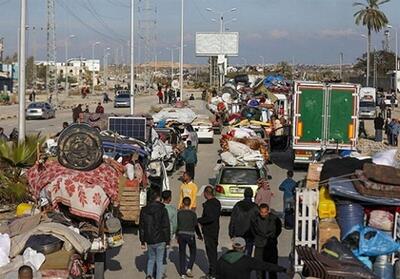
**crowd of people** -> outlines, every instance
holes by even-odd
[[[229,236],[232,241],[232,249],[223,254],[219,259],[217,250],[219,242],[221,205],[215,195],[213,186],[206,186],[203,191],[205,201],[202,206],[202,216],[196,216],[198,187],[193,180],[192,173],[186,170],[181,178],[182,182],[179,192],[179,201],[176,207],[171,204],[172,196],[172,191],[163,191],[161,195],[157,192],[152,193],[149,204],[141,210],[139,229],[139,237],[142,249],[147,250],[147,266],[146,273],[147,279],[153,278],[157,279],[166,278],[166,269],[171,243],[176,238],[179,254],[179,266],[178,270],[180,278],[193,278],[193,267],[196,260],[197,248],[196,240],[204,242],[208,263],[208,273],[201,278],[242,279],[250,278],[252,270],[257,270],[257,278],[265,278],[268,271],[270,279],[277,278],[277,272],[286,272],[285,268],[278,265],[278,238],[282,230],[282,223],[279,217],[270,211],[269,205],[272,195],[267,179],[260,179],[258,183],[259,187],[255,196],[255,203],[252,199],[254,193],[251,188],[246,188],[243,200],[234,205],[229,225]],[[290,174],[287,179],[282,183],[284,191],[290,191]],[[185,254],[188,246],[189,250],[189,257]],[[285,201],[289,203],[287,195]]]
[[[392,146],[398,146],[398,139],[400,135],[400,120],[392,117],[392,109],[387,109],[384,103],[380,107],[380,111],[374,120],[375,138],[375,142],[383,142],[384,138],[383,137],[383,132],[386,135],[388,144]],[[364,120],[360,120],[360,129],[359,136],[363,136],[368,137],[366,132]]]

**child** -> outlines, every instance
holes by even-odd
[[[293,171],[288,171],[287,174],[287,178],[280,184],[279,189],[279,190],[283,192],[284,196],[283,197],[283,208],[285,211],[285,209],[293,207],[294,199],[294,192],[296,187],[296,183],[293,179]]]
[[[184,207],[178,211],[178,215],[177,238],[179,246],[180,272],[181,278],[190,277],[188,278],[193,278],[192,270],[196,257],[196,245],[195,234],[197,234],[199,240],[203,240],[197,221],[197,217],[195,212],[191,208],[191,199],[188,197],[184,197],[182,202]],[[186,245],[188,245],[190,252],[189,262],[186,270]]]
[[[262,204],[270,204],[273,194],[270,188],[270,186],[268,180],[264,178],[261,178],[257,181],[258,187],[255,198],[255,202],[258,206]]]

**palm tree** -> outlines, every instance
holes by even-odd
[[[369,84],[370,68],[370,61],[371,39],[371,34],[372,30],[378,32],[384,28],[388,24],[388,20],[385,14],[380,10],[380,6],[390,1],[391,0],[365,0],[366,3],[357,2],[353,3],[353,7],[361,7],[361,9],[354,14],[355,19],[355,23],[358,25],[362,24],[362,25],[367,27],[368,33],[368,38],[367,61],[367,79],[366,86],[370,85]]]

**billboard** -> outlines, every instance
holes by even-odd
[[[211,33],[213,32],[203,32],[199,33],[196,33],[196,56],[216,56],[221,55],[234,56],[238,56],[239,50],[239,33],[237,32]]]

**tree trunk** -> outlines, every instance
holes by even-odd
[[[368,39],[367,46],[367,71],[366,84],[367,88],[369,86],[370,76],[370,59],[371,43],[371,31],[369,27],[368,29],[368,36],[367,41]]]

